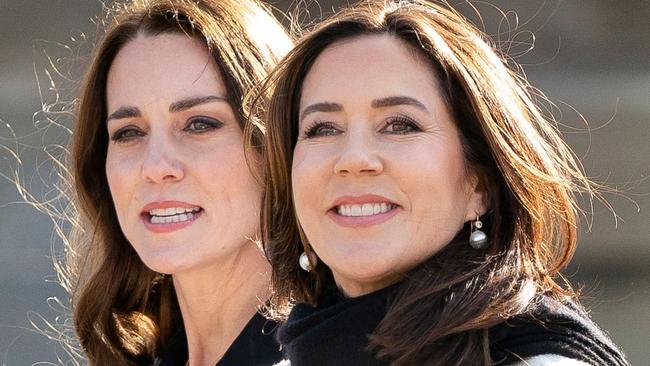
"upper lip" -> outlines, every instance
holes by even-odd
[[[380,195],[372,194],[364,194],[362,195],[348,195],[342,196],[336,199],[333,203],[332,209],[342,205],[351,204],[381,203],[383,202],[392,204],[397,206],[398,204],[391,200],[387,198]]]
[[[177,208],[202,208],[201,206],[193,204],[187,202],[179,201],[167,200],[169,201],[163,201],[153,202],[149,203],[142,208],[142,213],[147,214],[152,210],[156,209]]]

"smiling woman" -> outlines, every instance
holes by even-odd
[[[431,69],[420,55],[414,55],[406,44],[388,35],[355,38],[338,44],[322,52],[312,66],[302,85],[299,133],[293,156],[292,177],[294,197],[298,219],[318,255],[331,269],[337,284],[349,295],[356,296],[376,290],[395,282],[397,276],[438,251],[462,228],[463,224],[485,213],[483,196],[477,188],[477,177],[467,175],[460,138]],[[322,100],[340,107],[312,113],[306,112]],[[316,193],[310,188],[314,185],[324,188]],[[339,87],[344,83],[348,85],[343,91]]]
[[[109,140],[106,161],[106,174],[121,229],[144,263],[156,272],[175,274],[176,281],[183,277],[182,272],[212,267],[240,249],[241,243],[256,236],[257,228],[255,219],[259,211],[260,189],[249,171],[244,158],[242,130],[228,98],[228,91],[216,63],[210,56],[204,44],[183,34],[169,34],[153,36],[139,35],[124,46],[116,56],[108,73],[106,103],[108,112],[107,129]],[[247,250],[257,251],[256,246],[246,245]],[[253,267],[264,268],[264,263],[259,261]]]
[[[114,19],[95,51],[95,55],[82,88],[72,142],[73,181],[76,215],[65,276],[72,282],[75,328],[90,365],[268,365],[280,359],[280,352],[272,332],[262,330],[267,323],[257,310],[269,297],[269,267],[257,243],[261,189],[247,163],[244,147],[244,129],[254,129],[252,143],[260,145],[260,131],[249,123],[243,100],[245,94],[259,83],[275,63],[292,46],[289,38],[274,17],[255,0],[217,1],[149,0],[114,4],[107,19]],[[260,152],[252,149],[248,154],[253,159]]]
[[[558,279],[560,269],[568,263],[576,247],[576,194],[595,195],[591,183],[553,125],[535,106],[532,89],[521,74],[510,68],[491,46],[489,39],[453,9],[437,2],[368,0],[342,10],[302,38],[273,74],[273,93],[267,108],[267,143],[264,156],[266,179],[262,224],[264,242],[273,267],[274,307],[287,319],[277,334],[292,366],[359,365],[576,365],[627,365],[624,356],[588,316],[577,300],[577,294]]]

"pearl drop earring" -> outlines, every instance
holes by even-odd
[[[469,239],[469,244],[473,249],[478,250],[482,250],[487,248],[489,242],[486,233],[480,230],[483,225],[479,218],[478,214],[475,222],[471,223],[472,228],[471,233]]]
[[[312,268],[309,258],[306,252],[303,251],[299,257],[299,264],[302,269],[307,272],[311,272]]]

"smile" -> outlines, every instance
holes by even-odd
[[[146,229],[155,233],[166,233],[176,231],[184,228],[192,224],[201,217],[204,212],[202,207],[190,203],[179,201],[164,201],[160,202],[153,202],[146,205],[141,212],[141,218]]]
[[[338,215],[348,217],[360,217],[377,215],[385,213],[395,208],[394,204],[386,202],[381,202],[379,203],[351,204],[340,205],[336,207],[336,211]]]
[[[337,224],[344,227],[353,228],[357,228],[372,227],[383,223],[398,215],[401,211],[401,206],[393,202],[388,198],[373,194],[362,194],[364,195],[353,196],[349,195],[341,197],[334,201],[333,207],[327,212],[327,216]]]
[[[176,223],[188,221],[192,220],[197,213],[201,211],[200,207],[170,207],[166,208],[153,209],[149,211],[149,222],[152,224],[159,224]]]

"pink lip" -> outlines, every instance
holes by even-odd
[[[397,204],[385,197],[379,195],[369,194],[363,194],[365,195],[355,196],[350,195],[342,196],[336,199],[333,204],[333,208],[345,204],[354,204],[375,203],[379,203],[383,202],[390,203],[396,205]]]
[[[203,210],[200,211],[194,214],[192,219],[183,222],[152,224],[150,221],[149,211],[153,209],[161,209],[173,207],[189,208],[200,207],[200,206],[180,201],[162,201],[160,202],[153,202],[144,206],[141,213],[141,218],[145,227],[150,231],[156,233],[167,233],[182,229],[194,223],[203,214]]]
[[[327,213],[328,217],[341,226],[353,228],[362,228],[380,224],[390,219],[399,213],[400,206],[385,197],[377,195],[367,194],[368,195],[354,196],[342,196],[334,201],[334,206]],[[387,212],[369,216],[345,216],[339,215],[336,207],[345,204],[383,203],[381,202],[389,203],[395,206]]]

